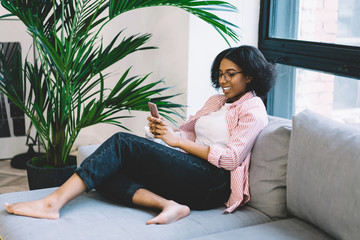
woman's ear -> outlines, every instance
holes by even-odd
[[[247,77],[246,83],[250,83],[252,81],[252,77],[248,76]]]

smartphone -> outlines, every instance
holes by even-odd
[[[148,102],[148,104],[152,118],[153,117],[159,118],[160,117],[157,107],[157,105],[151,102]]]

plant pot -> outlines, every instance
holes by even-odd
[[[27,170],[28,182],[30,191],[31,190],[46,188],[55,187],[61,186],[66,180],[70,178],[76,169],[76,165],[64,167],[65,168],[46,168],[33,166],[31,163],[31,160],[28,160],[26,166]]]

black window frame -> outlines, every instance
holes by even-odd
[[[294,40],[269,37],[270,16],[271,6],[271,0],[261,0],[260,12],[258,48],[269,61],[276,63],[298,67],[326,72],[341,76],[350,77],[360,79],[360,47],[335,44],[323,43],[298,40]]]

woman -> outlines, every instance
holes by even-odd
[[[150,131],[155,138],[163,140],[166,144],[181,150],[172,149],[140,137],[125,133],[116,134],[103,143],[96,151],[85,160],[70,179],[50,195],[40,200],[10,204],[5,203],[6,210],[10,213],[38,218],[57,219],[61,208],[71,200],[85,191],[89,191],[95,188],[102,195],[116,202],[130,206],[138,205],[162,210],[157,216],[147,222],[147,224],[161,224],[170,223],[187,216],[191,209],[207,209],[217,207],[226,202],[226,212],[232,212],[239,206],[249,201],[249,193],[248,172],[251,149],[258,134],[267,124],[267,116],[264,104],[258,96],[264,96],[270,89],[274,81],[274,68],[265,59],[258,49],[250,46],[242,46],[225,50],[215,58],[211,71],[211,80],[215,88],[222,88],[223,94],[212,96],[198,113],[178,128],[180,136],[173,130],[163,118],[148,117]]]

